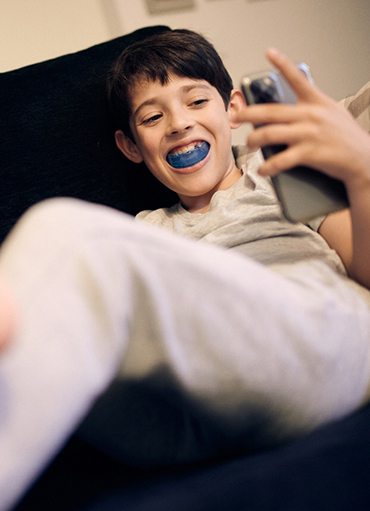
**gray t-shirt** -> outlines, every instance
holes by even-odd
[[[257,170],[261,163],[260,152],[248,154],[243,146],[234,148],[237,166],[243,171],[242,177],[228,189],[217,191],[212,198],[208,211],[204,213],[190,213],[179,202],[172,207],[138,213],[137,218],[194,239],[219,245],[239,252],[283,273],[289,273],[289,268],[292,264],[314,259],[323,262],[340,274],[345,274],[345,269],[337,253],[331,249],[317,231],[322,219],[316,219],[308,225],[290,222],[284,217],[269,179],[258,175]]]

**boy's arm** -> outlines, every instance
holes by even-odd
[[[354,192],[350,200],[351,205],[350,209],[344,210],[327,216],[319,228],[319,232],[326,240],[330,246],[338,252],[350,276],[363,285],[370,289],[370,194],[369,190],[365,189]]]
[[[350,275],[370,289],[370,135],[361,128],[343,106],[334,101],[309,82],[289,59],[274,50],[269,50],[268,58],[286,78],[295,91],[298,98],[297,105],[270,104],[247,107],[240,113],[240,119],[255,124],[268,124],[254,130],[248,138],[248,144],[252,150],[267,144],[287,144],[287,149],[268,159],[261,167],[260,172],[264,175],[274,175],[298,164],[302,164],[316,168],[344,182],[347,189],[350,205],[349,210],[329,215],[322,224],[319,232],[340,255]]]

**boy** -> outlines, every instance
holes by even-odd
[[[254,132],[249,138],[249,147],[255,149],[271,142],[288,144],[290,149],[269,160],[258,171],[263,175],[272,175],[287,169],[298,163],[310,165],[345,182],[350,197],[351,211],[345,211],[321,220],[320,233],[338,253],[351,276],[370,288],[370,266],[362,255],[370,249],[368,179],[369,137],[356,126],[343,109],[303,80],[299,72],[273,50],[269,52],[270,61],[290,78],[300,100],[299,107],[275,106],[244,108],[240,91],[232,89],[231,80],[226,70],[202,38],[187,31],[174,31],[154,38],[158,45],[153,49],[151,40],[124,53],[117,62],[110,81],[109,94],[116,125],[123,128],[116,131],[117,145],[128,158],[136,162],[144,161],[151,172],[163,183],[178,194],[181,206],[191,212],[206,212],[215,192],[230,187],[241,175],[232,155],[230,128],[238,127],[242,121],[274,124]],[[140,215],[151,222],[171,225],[166,218],[179,213],[179,205],[174,210],[158,212],[153,215]],[[171,107],[168,95],[192,86],[190,93],[182,98],[184,105]],[[203,129],[207,136],[207,129],[215,142],[211,145],[206,141],[193,141]],[[352,250],[352,221],[355,226]],[[194,99],[194,107],[184,103]],[[195,129],[197,123],[209,123]],[[187,54],[182,62],[180,54]]]
[[[0,489],[2,509],[7,509],[37,474],[117,374],[123,383],[129,380],[175,389],[198,430],[173,431],[168,421],[161,424],[150,446],[153,424],[134,446],[124,445],[128,429],[140,426],[136,418],[111,412],[108,429],[93,413],[86,421],[82,432],[106,450],[124,453],[141,462],[186,461],[212,456],[235,447],[250,448],[252,434],[257,446],[286,440],[352,411],[368,399],[369,365],[370,298],[367,290],[346,276],[345,266],[360,283],[369,285],[369,264],[359,256],[368,248],[366,213],[369,202],[370,139],[341,108],[303,80],[289,61],[272,51],[268,57],[289,79],[301,100],[297,107],[273,106],[246,108],[213,47],[193,31],[167,31],[128,48],[119,58],[109,80],[109,97],[118,123],[115,135],[119,149],[134,162],[144,161],[153,175],[179,195],[180,203],[168,209],[142,213],[138,218],[161,226],[152,226],[108,209],[71,200],[49,201],[30,210],[9,238],[1,254],[0,265],[17,305],[18,329],[13,345],[4,352],[0,370],[8,389],[3,395],[6,405],[0,437]],[[314,165],[346,182],[352,209],[312,223],[322,235],[305,226],[290,224],[282,216],[268,180],[257,174],[279,172],[297,162]],[[262,166],[257,154],[238,164],[231,147],[231,130],[243,121],[275,123],[255,131],[248,139],[254,149],[268,142],[287,143],[290,148]]]

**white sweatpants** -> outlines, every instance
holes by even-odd
[[[118,374],[122,381],[142,380],[163,371],[178,389],[210,414],[237,429],[249,414],[257,412],[269,419],[267,429],[278,437],[303,432],[351,412],[367,400],[369,379],[370,314],[368,306],[345,280],[334,276],[323,283],[315,283],[315,264],[306,283],[288,279],[236,253],[186,239],[142,223],[116,211],[70,199],[54,199],[35,206],[21,219],[1,250],[0,270],[14,296],[18,309],[18,325],[14,342],[0,357],[0,510],[10,509],[78,425],[96,399]],[[109,438],[109,421],[104,433]]]

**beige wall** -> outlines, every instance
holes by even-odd
[[[297,60],[306,60],[311,66],[316,79],[320,85],[338,98],[357,88],[370,78],[370,0],[195,0],[196,8],[186,11],[151,16],[147,13],[144,0],[111,0],[113,5],[122,24],[123,31],[130,31],[143,25],[163,23],[174,27],[187,27],[200,31],[212,40],[221,53],[236,83],[238,83],[242,73],[256,71],[266,66],[264,59],[265,48],[270,45],[278,47]]]
[[[264,69],[266,65],[264,54],[267,45],[276,46],[298,61],[303,60],[310,64],[316,82],[328,93],[337,99],[341,98],[355,91],[370,79],[370,0],[195,0],[196,7],[192,10],[150,16],[146,9],[144,0],[112,0],[112,5],[124,31],[130,31],[144,25],[153,24],[167,24],[173,28],[184,27],[195,29],[210,38],[220,52],[233,78],[235,85],[239,84],[240,78],[243,73]],[[244,130],[238,130],[234,142],[242,142],[244,138]]]
[[[265,48],[270,45],[280,48],[297,60],[305,60],[311,66],[316,82],[327,92],[338,99],[355,91],[370,78],[370,0],[194,0],[195,7],[189,10],[157,15],[148,15],[145,0],[0,0],[0,40],[1,46],[0,71],[15,68],[87,47],[147,25],[164,24],[173,27],[187,27],[200,31],[212,41],[220,52],[237,86],[243,73],[262,69],[267,66],[264,57]]]
[[[0,42],[1,46],[0,59],[0,72],[20,67],[29,64],[41,61],[78,50],[108,39],[112,38],[112,29],[103,0],[0,0]]]

